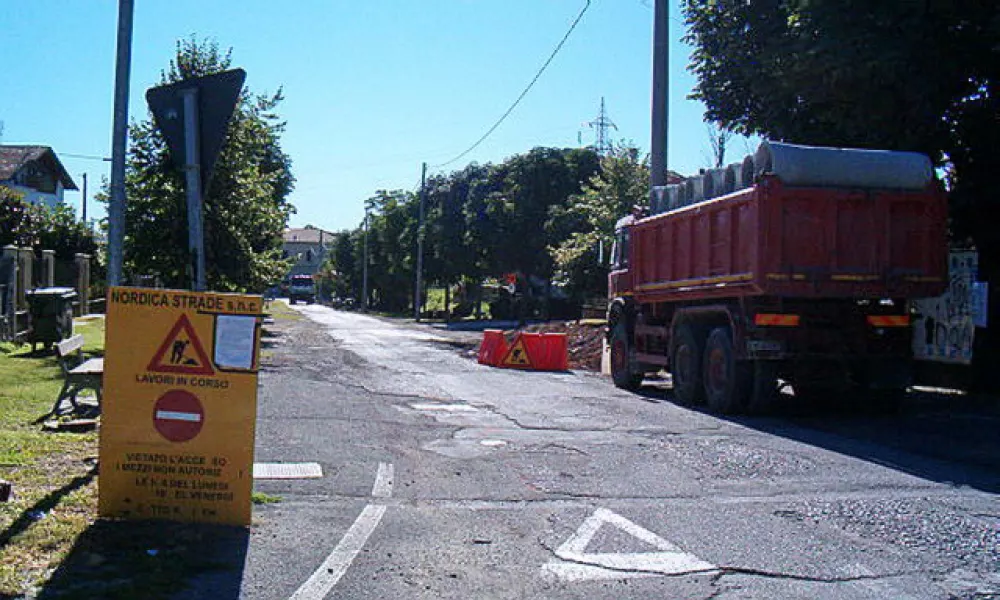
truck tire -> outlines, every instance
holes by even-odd
[[[702,363],[704,339],[697,328],[689,323],[684,323],[678,326],[671,343],[670,366],[673,384],[673,392],[675,397],[680,403],[693,405],[702,403],[704,399],[704,390],[702,382]]]
[[[746,410],[749,415],[767,415],[773,413],[777,403],[779,392],[777,372],[777,364],[771,361],[765,361],[758,360],[744,365],[751,375],[751,379],[748,383],[748,391],[746,401]]]
[[[633,391],[640,388],[643,377],[642,373],[633,373],[632,366],[629,335],[624,320],[619,320],[612,329],[610,354],[611,372],[613,382],[616,387]]]
[[[752,383],[752,374],[748,364],[741,364],[736,360],[731,335],[726,327],[717,327],[710,332],[706,343],[704,353],[703,374],[705,398],[708,406],[713,412],[729,415],[742,413],[746,408],[746,397]]]

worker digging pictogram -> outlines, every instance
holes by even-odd
[[[186,374],[213,375],[214,371],[202,344],[186,315],[181,315],[160,346],[147,367],[149,371],[156,372]]]
[[[501,363],[503,366],[520,367],[532,367],[532,362],[524,343],[523,339],[519,336]]]

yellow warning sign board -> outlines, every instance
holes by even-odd
[[[511,347],[507,354],[501,362],[501,366],[522,367],[531,367],[532,363],[522,338],[519,335],[515,342]]]
[[[99,513],[106,517],[208,522],[241,525],[250,525],[253,457],[262,299],[258,296],[116,287],[109,290],[107,300],[105,366],[100,445]]]

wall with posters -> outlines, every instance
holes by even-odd
[[[949,263],[949,286],[945,293],[939,297],[913,301],[913,348],[915,359],[956,364],[971,364],[975,327],[986,327],[988,285],[976,281],[978,269],[978,254],[971,251],[957,251],[951,253]]]

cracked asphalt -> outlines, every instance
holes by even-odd
[[[591,372],[539,373],[492,369],[475,363],[464,349],[478,336],[305,305],[302,320],[278,320],[265,344],[267,358],[260,385],[256,458],[260,462],[319,462],[325,471],[322,479],[257,481],[255,489],[282,497],[279,503],[257,506],[241,570],[235,578],[204,578],[181,597],[272,599],[291,597],[319,568],[333,584],[306,598],[588,598],[783,598],[892,599],[1000,598],[1000,459],[996,413],[969,413],[959,406],[942,409],[940,397],[916,394],[901,416],[805,415],[784,418],[724,419],[673,403],[667,384],[654,382],[639,395],[618,390]],[[366,538],[356,536],[361,513],[372,503],[387,507]],[[379,463],[392,465],[391,495],[372,498]],[[362,541],[344,568],[341,541]]]

